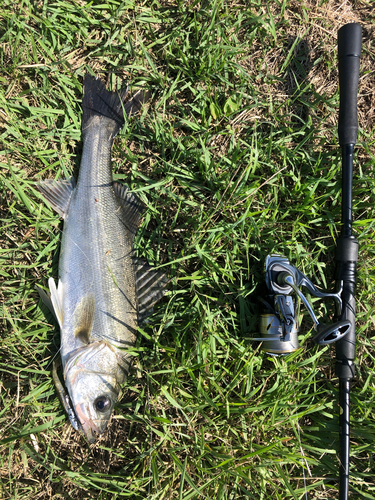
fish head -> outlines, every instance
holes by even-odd
[[[65,384],[69,393],[73,408],[82,430],[90,443],[94,442],[106,429],[120,390],[120,384],[123,378],[116,354],[113,349],[104,342],[94,342],[83,348],[68,360],[65,369]]]
[[[118,396],[118,390],[115,389],[115,380],[107,374],[83,371],[77,375],[75,382],[69,391],[73,407],[76,415],[79,421],[83,432],[90,443],[93,443],[106,429]]]

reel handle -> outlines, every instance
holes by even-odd
[[[340,102],[338,127],[339,141],[341,146],[349,144],[356,144],[358,132],[357,101],[360,62],[362,27],[356,23],[351,23],[343,26],[338,32],[338,47],[339,69]]]
[[[331,344],[335,342],[340,340],[348,334],[352,326],[351,322],[348,320],[343,320],[334,324],[326,326],[327,325],[320,324],[318,328],[318,333],[313,337],[313,341],[317,344],[322,346]]]

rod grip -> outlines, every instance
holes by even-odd
[[[340,340],[336,344],[336,373],[340,379],[353,379],[355,372],[354,364],[356,339],[355,322],[356,311],[355,300],[356,274],[356,264],[358,260],[358,240],[353,236],[348,237],[342,236],[337,241],[336,258],[337,262],[336,277],[338,286],[342,283],[343,287],[342,296],[342,312],[339,321],[350,321],[351,325],[349,332]]]
[[[338,34],[339,81],[340,93],[340,103],[338,128],[339,142],[341,146],[349,144],[356,144],[358,132],[357,99],[360,63],[362,29],[360,25],[356,23],[351,23],[345,25],[339,29]]]
[[[350,379],[354,377],[355,372],[354,363],[356,343],[356,337],[355,318],[356,314],[355,299],[355,282],[344,282],[342,295],[343,305],[343,310],[339,321],[348,321],[351,323],[351,327],[345,337],[340,340],[336,343],[336,374],[341,378],[345,378]],[[351,263],[353,266],[355,269],[355,264]]]

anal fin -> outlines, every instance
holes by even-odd
[[[162,272],[154,270],[147,262],[139,261],[136,265],[136,285],[138,305],[138,319],[139,323],[144,322],[153,312],[153,307],[157,301],[158,301],[163,297],[168,280],[166,274]]]

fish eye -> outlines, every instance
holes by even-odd
[[[110,399],[106,396],[99,396],[94,402],[94,406],[97,411],[101,412],[105,412],[110,408],[111,404],[111,403]]]

